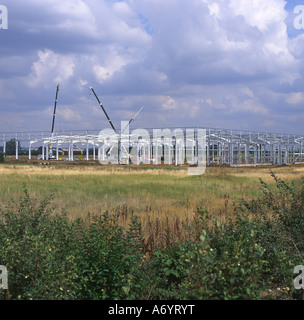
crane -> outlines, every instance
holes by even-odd
[[[118,156],[119,162],[120,164],[121,156],[121,136],[130,124],[141,111],[143,108],[142,106],[141,109],[131,118],[126,126],[119,136],[118,141]],[[118,134],[118,133],[112,122],[102,104],[94,90],[92,86],[90,88],[99,104],[103,111],[107,119],[115,133]],[[107,153],[108,155],[113,148],[113,147],[109,150],[108,151]]]
[[[59,85],[58,83],[56,90],[56,93],[54,106],[53,117],[51,131],[51,137],[53,137],[54,129],[55,120],[56,112],[57,103],[58,99]],[[53,150],[51,144],[48,147],[49,160],[50,159],[54,159],[53,152]]]
[[[117,132],[117,131],[114,126],[111,120],[108,115],[99,99],[92,86],[90,88],[93,93],[95,96],[97,100],[105,115],[112,128],[115,132],[116,134]]]
[[[56,109],[58,97],[59,88],[59,84],[57,85],[56,94],[54,107],[53,118],[52,125],[51,134],[53,137],[54,127],[55,121]]]

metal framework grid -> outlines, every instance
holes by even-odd
[[[184,133],[189,129],[197,130],[201,129],[205,130],[205,139],[206,165],[214,164],[219,165],[227,164],[233,166],[249,165],[294,164],[304,162],[303,151],[304,136],[299,135],[225,129],[209,128],[181,128],[180,131]],[[75,161],[74,153],[75,147],[85,149],[85,156],[83,160],[90,160],[89,149],[93,150],[91,159],[110,162],[114,159],[113,154],[119,154],[107,141],[106,136],[101,136],[99,130],[73,130],[50,133],[45,131],[27,132],[6,132],[0,133],[0,143],[5,154],[7,142],[12,139],[16,139],[16,159],[18,159],[18,143],[20,142],[23,148],[28,148],[28,157],[32,160],[32,148],[42,147],[41,159],[48,160],[52,159],[59,160],[60,149],[64,147],[68,150],[67,156],[62,160]],[[171,135],[171,139],[165,139],[161,136],[157,139],[153,139],[153,129],[147,129],[151,138],[148,142],[140,137],[133,138],[132,134],[117,134],[122,142],[122,151],[119,157],[119,163],[129,164],[130,163],[139,165],[141,163],[157,165],[165,164],[164,157],[168,153],[166,164],[173,165],[184,165],[189,163],[186,159],[192,158],[191,164],[199,161],[198,152],[199,147],[194,134],[193,142],[186,141],[186,135],[174,136],[175,128],[169,128]],[[133,157],[131,160],[130,153],[133,148]],[[53,154],[50,154],[50,147]]]

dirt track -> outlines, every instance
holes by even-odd
[[[21,157],[17,160],[13,157],[9,157],[5,160],[4,164],[18,164],[41,165],[54,165],[77,166],[97,166],[102,167],[106,166],[102,164],[97,160],[76,160],[72,161],[58,160],[42,160],[32,159],[30,160],[26,157]],[[254,169],[263,169],[282,168],[286,167],[291,168],[300,168],[304,167],[304,163],[300,164],[276,165],[250,165],[232,166],[225,164],[224,165],[210,164],[207,168],[232,168],[230,169],[238,168],[249,169],[247,170]],[[154,168],[168,167],[168,165],[160,165],[156,166],[148,164],[141,164],[140,166],[134,165],[130,165],[136,167],[156,167]],[[178,169],[178,168],[185,169],[185,166],[180,167],[176,167],[172,165],[170,167]],[[114,166],[117,167],[117,165]],[[126,165],[121,165],[124,166]]]

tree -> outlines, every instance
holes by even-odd
[[[6,141],[6,154],[8,155],[12,155],[16,154],[16,141],[18,141],[18,153],[20,153],[21,149],[21,145],[20,141],[15,139],[16,138],[14,138],[10,139],[7,143]]]

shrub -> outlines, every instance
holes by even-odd
[[[110,217],[107,212],[98,217],[94,217],[92,222],[89,226],[80,236],[77,243],[75,264],[73,267],[74,272],[77,273],[77,293],[73,298],[82,299],[119,299],[132,298],[136,296],[132,289],[136,286],[136,280],[138,269],[140,266],[142,257],[139,225],[137,219],[132,220],[129,233],[125,234],[123,228],[117,225],[117,217]]]
[[[88,227],[79,218],[75,221],[69,220],[64,212],[55,214],[50,206],[53,195],[51,195],[39,203],[34,204],[30,197],[26,187],[24,187],[24,197],[19,204],[11,204],[0,212],[0,262],[7,267],[9,276],[9,291],[1,290],[0,297],[14,299],[113,299],[136,298],[136,282],[140,280],[140,270],[142,263],[141,239],[140,226],[138,219],[134,218],[127,233],[117,225],[117,218],[109,216],[107,212],[99,217],[95,217]]]
[[[9,278],[9,290],[0,290],[0,299],[161,299],[260,299],[265,297],[266,288],[287,287],[292,294],[293,267],[303,263],[304,239],[303,233],[304,221],[304,182],[298,187],[293,183],[287,184],[272,173],[275,185],[268,185],[261,181],[263,196],[253,201],[240,200],[235,209],[235,215],[223,223],[202,208],[198,208],[193,223],[185,228],[186,237],[180,238],[169,227],[165,232],[164,242],[155,242],[143,238],[139,217],[133,217],[127,229],[119,226],[117,216],[112,216],[106,212],[86,223],[80,219],[73,220],[68,218],[65,212],[55,212],[52,207],[53,194],[38,202],[33,201],[24,185],[24,195],[18,203],[11,202],[0,211],[0,264],[7,266]],[[289,293],[284,298],[297,298]]]
[[[304,237],[303,233],[304,223],[304,179],[302,179],[302,184],[296,187],[294,182],[288,183],[279,178],[272,172],[270,173],[274,179],[275,183],[273,188],[260,180],[263,193],[263,197],[249,202],[242,200],[238,209],[238,215],[250,215],[252,219],[257,226],[257,242],[265,249],[264,258],[267,262],[267,267],[264,272],[264,276],[268,283],[275,284],[280,284],[285,286],[291,288],[291,283],[293,267],[302,263],[302,258],[304,247]]]
[[[21,145],[20,141],[15,139],[16,138],[14,138],[10,139],[10,140],[6,142],[6,154],[9,155],[15,155],[16,153],[16,144],[18,141],[18,152],[20,155],[21,149]]]
[[[152,264],[155,274],[159,274],[161,279],[165,279],[165,281],[159,281],[159,288],[166,294],[165,298],[211,299],[251,299],[259,297],[260,286],[264,263],[262,259],[264,251],[256,242],[256,235],[254,231],[254,227],[249,220],[243,230],[234,230],[234,226],[221,224],[217,219],[213,218],[204,210],[198,209],[202,231],[199,241],[193,240],[184,241],[178,245],[173,246],[170,250],[155,253],[155,259]],[[250,230],[249,235],[246,233]]]
[[[9,276],[9,297],[12,299],[56,299],[63,298],[66,293],[63,288],[67,289],[71,284],[73,276],[70,271],[71,266],[73,262],[73,257],[71,252],[73,241],[73,230],[72,225],[65,214],[52,214],[52,209],[48,207],[54,195],[51,195],[39,204],[34,204],[31,200],[25,186],[24,191],[24,197],[18,205],[12,203],[0,212],[0,262],[7,267]],[[3,289],[0,295],[4,295]]]

